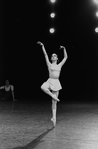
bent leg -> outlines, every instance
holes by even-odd
[[[49,88],[49,84],[46,82],[41,85],[41,89],[47,94],[53,98],[54,100],[59,101],[59,100],[56,95],[57,94],[52,93]]]

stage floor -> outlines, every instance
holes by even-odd
[[[57,124],[55,128],[54,129],[51,120],[51,103],[49,104],[40,104],[17,102],[0,101],[0,149],[98,149],[98,104],[63,104],[59,102],[58,104],[57,119]]]

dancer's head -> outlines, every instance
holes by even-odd
[[[9,80],[6,80],[5,82],[6,86],[9,86]]]
[[[58,59],[58,58],[57,54],[54,53],[51,55],[51,59],[52,63],[57,63]]]

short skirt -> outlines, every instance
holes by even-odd
[[[60,83],[59,79],[57,79],[49,78],[47,81],[42,84],[42,86],[48,88],[53,91],[58,91],[62,89],[62,87]]]

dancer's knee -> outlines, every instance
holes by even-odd
[[[48,85],[45,83],[44,82],[41,86],[41,89],[44,91],[48,90]]]
[[[43,85],[41,85],[41,89],[43,90]]]

